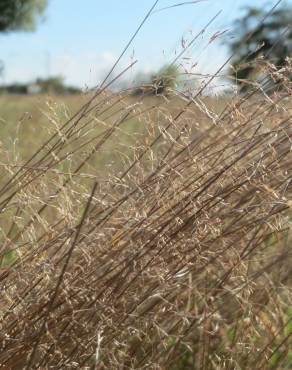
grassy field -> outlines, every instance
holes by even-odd
[[[10,165],[12,170],[24,164],[35,151],[52,135],[57,133],[62,124],[77,112],[87,100],[87,96],[67,96],[63,97],[51,96],[0,96],[0,103],[1,141],[2,151],[1,166]],[[104,107],[104,114],[97,118],[91,114],[92,122],[86,126],[86,131],[79,133],[88,139],[93,138],[107,128],[114,124],[115,120],[120,118],[126,106],[133,106],[135,113],[132,118],[127,119],[122,126],[117,128],[110,139],[104,143],[102,151],[88,161],[85,167],[87,175],[97,175],[102,177],[110,172],[118,172],[127,167],[131,160],[135,147],[147,137],[158,133],[158,127],[153,126],[153,119],[160,115],[159,120],[163,124],[168,115],[172,119],[179,113],[183,106],[183,100],[178,98],[170,100],[163,98],[154,98],[148,97],[140,101],[128,95],[125,100],[121,96],[113,107]],[[227,105],[229,100],[208,98],[205,103],[209,106],[203,109],[192,105],[185,114],[185,119],[194,133],[202,131],[201,122],[204,122],[203,130],[208,125],[209,117],[205,110],[218,113]],[[64,161],[58,170],[65,172],[68,171],[69,161]],[[68,145],[67,152],[75,149],[80,143],[80,139],[77,145]],[[110,105],[112,100],[110,98],[105,104]],[[141,114],[145,110],[145,115]]]
[[[0,365],[8,369],[34,368],[123,369],[208,370],[223,369],[292,369],[291,217],[291,110],[286,98],[291,92],[287,84],[285,94],[269,96],[259,93],[225,99],[203,98],[184,100],[178,97],[135,97],[125,94],[102,93],[92,96],[44,97],[0,96],[0,161],[1,169],[0,188],[1,302],[0,306],[1,326]]]
[[[79,109],[86,100],[86,96],[44,97],[46,96],[0,96],[1,128],[1,140],[4,151],[7,153],[9,161],[18,163],[22,163],[26,161],[32,153],[38,149],[42,143],[48,139],[50,135],[56,133],[61,125]],[[111,155],[116,160],[113,142],[117,143],[121,142],[126,145],[130,145],[135,142],[132,135],[139,135],[143,130],[137,121],[131,119],[118,134],[122,140],[111,140],[106,146],[103,152],[103,158],[98,158],[94,161],[100,167]],[[104,117],[108,119],[107,123],[96,122],[86,127],[88,130],[87,135],[95,135],[102,131],[104,125],[111,124],[113,120]],[[114,112],[107,111],[107,116]]]

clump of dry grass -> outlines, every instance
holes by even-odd
[[[257,86],[244,96],[232,98],[220,113],[210,111],[199,95],[189,101],[132,99],[125,94],[111,94],[105,90],[98,91],[75,115],[61,123],[56,119],[51,120],[51,135],[35,153],[20,166],[7,164],[1,177],[0,204],[2,229],[1,238],[1,338],[0,361],[3,368],[12,369],[48,368],[144,369],[277,369],[291,366],[291,200],[291,112],[284,98],[291,97],[290,80],[283,78],[281,93],[267,96]],[[112,140],[109,150],[117,152],[120,159],[119,169],[111,170],[112,157],[105,157],[103,175],[94,167]],[[141,134],[122,130],[131,121],[144,130]],[[125,150],[123,143],[115,144],[120,135],[135,137]],[[167,105],[178,107],[170,110]]]

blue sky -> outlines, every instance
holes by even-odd
[[[0,58],[5,64],[4,82],[8,83],[14,81],[33,81],[37,76],[44,77],[58,75],[63,75],[68,83],[84,87],[96,85],[109,69],[147,12],[153,4],[153,0],[49,0],[45,21],[38,25],[36,32],[32,33],[21,33],[1,34],[0,39]],[[192,57],[192,64],[197,63],[196,72],[201,73],[213,73],[227,57],[228,53],[227,49],[219,38],[208,46],[209,39],[215,32],[229,30],[228,38],[232,32],[231,24],[233,20],[241,16],[243,6],[250,5],[263,6],[268,1],[264,0],[203,0],[197,3],[155,12],[149,19],[138,35],[123,59],[117,71],[127,65],[133,58],[139,60],[134,70],[129,71],[127,78],[131,78],[139,71],[149,72],[172,60],[182,47],[182,39],[190,40],[219,10],[223,11],[196,43],[189,54],[184,57]],[[156,10],[182,2],[184,0],[159,0]]]

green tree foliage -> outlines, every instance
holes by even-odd
[[[82,92],[79,88],[71,86],[66,85],[62,76],[54,76],[56,77],[52,77],[45,79],[39,78],[36,80],[36,84],[40,89],[40,93],[46,93],[44,94],[50,93],[60,95],[64,95],[68,94],[72,95],[75,94],[79,94]]]
[[[20,30],[23,31],[29,31],[34,30],[36,23],[39,18],[43,13],[46,7],[48,0],[0,0],[0,32],[7,32]]]
[[[158,72],[147,75],[149,76],[138,75],[136,79],[141,80],[142,84],[140,87],[134,90],[134,95],[168,95],[175,90],[179,83],[179,74],[180,76],[179,70],[177,66],[171,64],[167,64],[162,67]]]
[[[155,74],[152,78],[152,84],[155,90],[156,95],[157,94],[166,94],[172,91],[174,91],[178,84],[179,75],[179,71],[177,66],[173,65],[165,65],[159,70],[157,74]]]
[[[56,76],[54,77],[50,77],[45,79],[39,78],[33,83],[26,84],[24,83],[15,83],[1,87],[0,88],[0,94],[47,94],[62,95],[66,95],[81,94],[82,90],[77,87],[71,86],[66,85],[63,78],[60,76]]]
[[[262,21],[266,13],[261,9],[253,7],[248,7],[243,18],[235,22],[234,29],[235,38],[231,41],[230,46],[231,51],[236,54],[233,60],[233,67],[231,73],[243,91],[246,87],[245,80],[256,78],[259,72],[256,60],[260,57],[264,57],[266,61],[270,62],[280,69],[285,63],[285,59],[292,55],[292,30],[291,26],[292,14],[292,7],[287,5],[277,9],[263,22]]]

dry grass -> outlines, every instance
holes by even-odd
[[[75,114],[69,117],[51,112],[39,149],[16,154],[3,145],[1,154],[2,168],[0,196],[1,248],[1,337],[0,364],[7,369],[66,369],[291,369],[292,304],[291,287],[291,113],[283,97],[291,97],[291,85],[284,79],[285,89],[281,95],[266,96],[259,91],[229,100],[226,104],[203,101],[197,96],[194,101],[166,100],[162,98],[144,99],[99,92]]]

